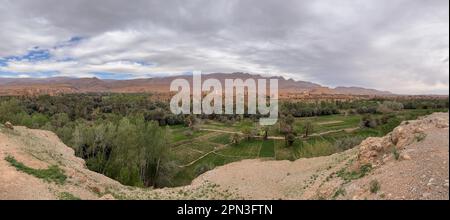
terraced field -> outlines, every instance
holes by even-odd
[[[295,124],[298,128],[298,129],[302,131],[301,126],[307,121],[309,121],[313,123],[315,132],[320,133],[338,130],[349,129],[353,128],[358,127],[361,119],[361,115],[351,115],[347,116],[343,115],[328,115],[330,116],[311,117],[301,118],[297,118]]]

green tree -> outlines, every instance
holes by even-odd
[[[314,126],[312,122],[310,121],[305,121],[304,124],[303,128],[304,136],[304,137],[308,137],[310,135],[314,132]]]
[[[286,138],[286,145],[288,146],[292,146],[295,140],[295,135],[291,133],[289,133],[288,135],[287,133],[285,140]]]
[[[70,122],[70,119],[67,113],[57,113],[51,117],[51,125],[54,127],[60,128],[63,127]]]
[[[361,118],[360,125],[361,128],[374,128],[378,125],[376,119],[375,119],[370,115],[366,114],[368,115],[365,115]]]
[[[285,142],[286,146],[290,146],[292,145],[295,138],[293,126],[295,119],[292,115],[289,115],[283,118],[282,119],[280,123],[280,133],[282,133],[283,134],[285,138]]]
[[[23,116],[26,114],[23,107],[22,107],[20,103],[17,99],[14,98],[9,100],[0,102],[0,123],[4,123],[8,121],[14,124],[20,124],[22,120],[21,116]]]
[[[32,128],[40,128],[44,126],[48,121],[49,123],[49,119],[46,115],[39,113],[33,113],[31,118],[32,124]]]

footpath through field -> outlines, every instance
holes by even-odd
[[[319,133],[314,133],[308,136],[311,137],[320,136],[333,133],[344,132],[348,132],[346,133],[352,132],[359,129],[359,127],[355,127],[351,128],[347,128],[343,129],[333,130],[328,131]],[[226,131],[228,130],[211,129],[201,128],[200,130],[202,131],[206,131],[231,134],[236,134],[243,135],[243,133],[242,132]],[[267,139],[272,140],[283,140],[286,139],[282,136],[268,136]],[[254,136],[252,137],[258,138],[262,138],[262,136]]]

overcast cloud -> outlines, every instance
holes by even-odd
[[[401,93],[418,94],[430,93],[449,94],[449,0],[443,0],[299,0],[165,0],[132,0],[73,0],[69,1],[53,0],[0,0],[0,77],[42,77],[55,76],[123,78],[132,78],[179,74],[197,70],[205,72],[245,72],[276,75],[319,83],[329,86],[362,86]]]

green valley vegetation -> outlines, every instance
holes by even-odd
[[[152,99],[152,94],[68,94],[55,96],[17,97],[0,97],[0,123],[8,121],[15,125],[54,131],[65,144],[74,149],[77,155],[85,160],[89,169],[106,175],[126,185],[145,187],[162,187],[186,185],[199,175],[218,166],[245,159],[268,158],[279,160],[294,160],[300,158],[323,156],[343,151],[358,145],[364,138],[372,136],[383,136],[405,120],[409,120],[437,111],[448,111],[448,99],[369,99],[346,101],[299,102],[283,101],[280,106],[280,115],[278,123],[272,126],[260,127],[257,122],[260,115],[173,115],[169,110],[169,103]],[[40,175],[47,172],[58,173],[55,167],[44,170],[33,170],[10,158],[9,162],[32,175]],[[342,172],[342,177],[349,178],[360,175]]]
[[[88,167],[97,172],[102,173],[115,179],[126,185],[141,186],[164,186],[170,184],[170,174],[175,166],[170,161],[167,147],[169,143],[169,134],[164,127],[160,127],[156,122],[149,122],[145,121],[143,116],[135,116],[133,117],[124,117],[117,122],[112,122],[98,121],[92,124],[88,122],[80,122],[76,124],[70,144],[75,150],[79,156],[85,159]]]

